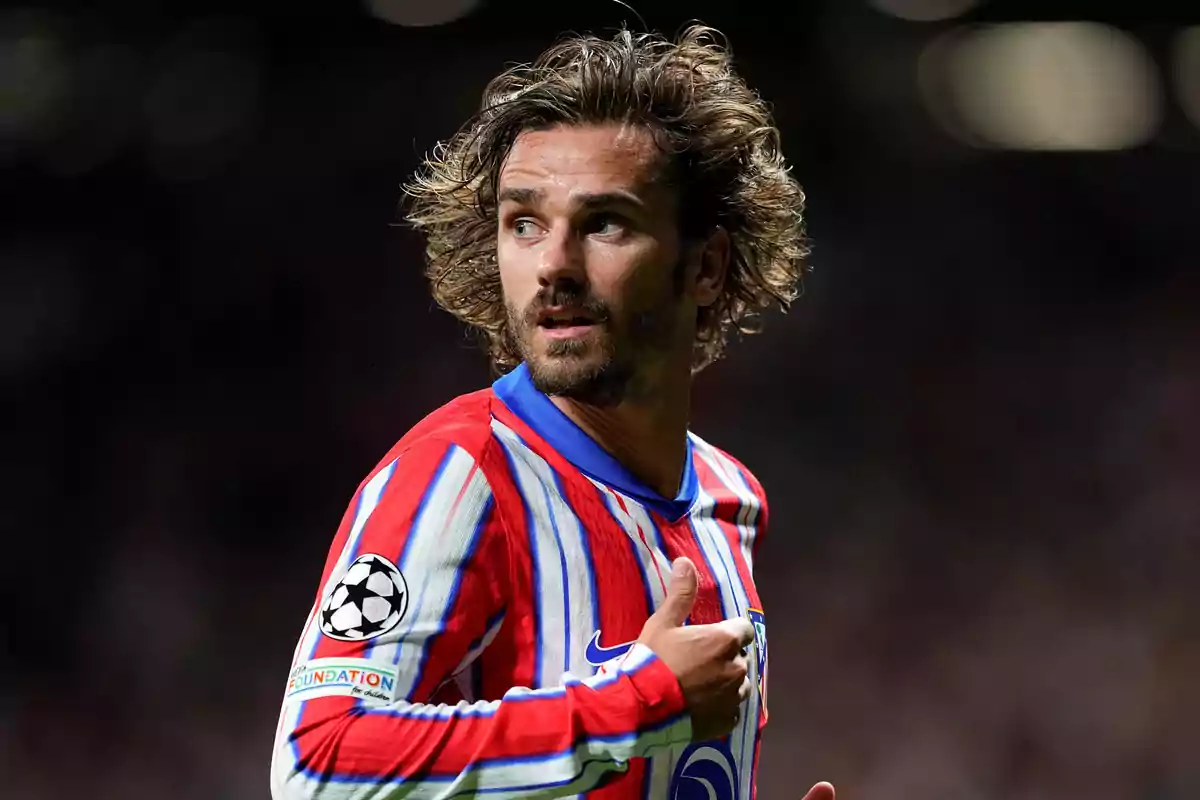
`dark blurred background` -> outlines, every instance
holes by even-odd
[[[700,378],[694,429],[751,465],[771,493],[773,526],[758,568],[771,639],[770,723],[759,778],[761,799],[796,798],[816,779],[834,780],[846,800],[1200,799],[1200,263],[1200,8],[1144,0],[1109,18],[1094,3],[859,0],[771,3],[636,2],[650,27],[671,32],[695,17],[726,31],[745,77],[774,104],[787,152],[808,194],[814,252],[804,300]],[[457,0],[314,4],[36,5],[0,10],[0,355],[8,396],[3,729],[4,798],[265,798],[272,735],[288,666],[333,532],[355,485],[421,415],[492,377],[459,326],[432,307],[421,277],[421,242],[397,222],[398,187],[425,152],[471,113],[487,79],[511,62],[530,60],[563,30],[608,30],[633,16],[605,0],[557,4]]]

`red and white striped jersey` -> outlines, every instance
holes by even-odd
[[[488,388],[459,398],[419,422],[359,486],[332,544],[320,586],[295,652],[273,753],[272,789],[275,799],[320,797],[334,800],[487,796],[493,798],[583,796],[608,800],[751,800],[765,708],[767,657],[765,622],[752,578],[753,557],[767,521],[766,499],[757,480],[735,459],[690,434],[688,463],[678,496],[667,499],[646,487],[535,389],[522,366]],[[694,744],[681,688],[671,671],[637,640],[644,622],[664,600],[672,560],[688,555],[697,567],[700,586],[690,623],[702,624],[749,615],[757,633],[750,666],[757,689],[745,702],[738,727],[724,740]]]

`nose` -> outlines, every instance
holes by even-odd
[[[549,287],[568,282],[581,285],[585,283],[586,273],[581,243],[570,227],[564,225],[551,232],[540,244],[537,274],[539,285],[543,287]]]

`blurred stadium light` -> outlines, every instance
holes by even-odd
[[[139,69],[139,58],[133,49],[125,44],[104,41],[81,49],[72,59],[69,97],[62,102],[65,111],[56,118],[50,141],[45,143],[45,165],[60,175],[82,174],[112,160],[133,140],[142,121],[141,106],[144,80]]]
[[[184,28],[158,53],[159,67],[149,84],[142,102],[151,160],[159,173],[168,178],[191,178],[203,176],[218,164],[232,156],[253,129],[259,110],[262,77],[260,65],[249,44],[254,35],[251,27],[235,18],[201,19]]]
[[[367,8],[373,16],[387,22],[404,26],[433,26],[449,23],[466,16],[479,5],[479,0],[367,0]]]
[[[934,40],[922,54],[918,70],[923,99],[932,115],[949,131],[978,146],[1028,150],[1119,150],[1143,144],[1155,134],[1161,119],[1162,93],[1152,58],[1136,39],[1112,27],[1090,22],[1058,22],[1050,23],[1015,23],[960,29]]]
[[[871,0],[871,4],[881,12],[909,21],[928,22],[946,20],[960,16],[979,4],[978,0]]]
[[[245,129],[256,110],[259,88],[258,65],[250,59],[236,54],[217,50],[196,49],[176,53],[157,76],[146,97],[145,106],[151,141],[165,159],[157,159],[160,169],[171,163],[167,172],[187,161],[196,153],[203,152],[205,163],[219,150],[227,151],[239,132]]]
[[[1175,41],[1174,67],[1175,71],[1174,77],[1178,100],[1186,116],[1196,127],[1200,129],[1200,26],[1185,29],[1179,33]]]
[[[70,72],[55,21],[46,15],[26,11],[8,13],[0,18],[0,152],[10,150],[20,143],[44,138],[52,128],[69,90]]]

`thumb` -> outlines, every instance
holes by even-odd
[[[668,627],[681,627],[691,613],[697,594],[697,576],[694,564],[687,557],[680,557],[673,562],[670,582],[664,603],[654,615],[658,621]]]
[[[821,782],[816,785],[805,795],[804,800],[835,800],[835,789],[829,782]]]

